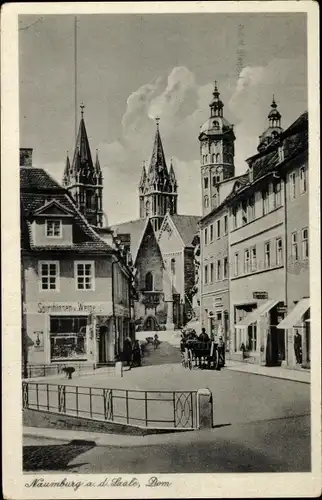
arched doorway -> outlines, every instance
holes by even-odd
[[[158,325],[155,317],[150,315],[151,316],[147,316],[144,321],[143,328],[144,331],[155,331],[158,329]]]

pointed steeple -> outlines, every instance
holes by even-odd
[[[63,176],[63,180],[62,182],[63,186],[68,186],[70,183],[71,168],[70,163],[68,151],[67,150],[67,155],[65,167]]]
[[[102,177],[102,172],[99,160],[98,149],[96,149],[96,153],[95,168],[96,177],[100,185],[101,183],[102,185],[103,175]]]
[[[169,173],[170,183],[173,189],[173,191],[176,191],[177,187],[177,183],[174,169],[172,159],[171,160]]]
[[[139,190],[142,191],[143,191],[145,186],[147,177],[145,165],[145,161],[143,161],[143,164],[141,176],[139,184]]]
[[[159,130],[159,118],[156,118],[156,130],[154,144],[150,163],[148,173],[148,180],[149,184],[153,183],[158,182],[162,184],[168,179],[168,171],[165,158],[163,147]]]
[[[84,118],[84,107],[83,103],[80,107],[81,107],[81,118],[77,137],[76,142],[74,155],[72,165],[72,170],[74,175],[79,175],[80,178],[87,179],[91,177],[95,171],[92,159],[88,138]]]

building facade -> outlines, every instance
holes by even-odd
[[[23,342],[24,366],[63,364],[75,363],[95,367],[100,364],[114,364],[122,349],[124,335],[128,334],[131,316],[131,296],[132,278],[130,270],[116,246],[109,245],[95,232],[81,212],[77,208],[69,192],[50,177],[43,169],[32,167],[32,150],[21,150],[20,184],[21,188],[21,250],[23,302]]]
[[[307,152],[308,148],[307,113],[303,115],[284,132],[281,126],[281,117],[274,97],[268,117],[269,126],[260,137],[257,153],[247,160],[248,166],[246,173],[234,178],[234,170],[228,168],[229,177],[218,182],[216,191],[212,190],[216,183],[211,181],[211,169],[205,164],[210,158],[212,135],[206,132],[210,125],[203,126],[199,139],[201,143],[201,168],[203,216],[199,223],[201,248],[200,279],[201,323],[213,337],[219,331],[225,334],[226,346],[230,349],[230,358],[268,365],[284,365],[291,367],[309,366],[310,327],[309,314],[309,258],[308,235],[308,171]],[[296,361],[294,342],[294,331],[301,331],[302,361]],[[234,140],[233,132],[229,129],[230,142]],[[218,92],[215,87],[214,96],[218,103]]]
[[[172,162],[168,171],[159,128],[159,119],[157,123],[150,164],[148,170],[143,166],[141,178],[139,185],[139,196],[140,218],[113,226],[116,235],[124,241],[127,249],[131,255],[136,274],[137,292],[137,299],[135,303],[136,329],[149,331],[178,328],[182,326],[190,319],[192,307],[192,292],[195,282],[194,240],[198,231],[197,226],[200,217],[193,215],[177,215],[178,186]]]

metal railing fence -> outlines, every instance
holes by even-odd
[[[29,409],[92,419],[139,426],[144,427],[155,427],[197,429],[197,391],[153,391],[98,388],[23,381],[22,385],[23,409]]]

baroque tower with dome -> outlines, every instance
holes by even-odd
[[[224,104],[220,98],[220,94],[218,90],[217,82],[215,82],[213,97],[209,105],[210,109],[210,115],[206,122],[200,128],[199,136],[200,146],[201,176],[202,186],[202,205],[203,215],[206,215],[220,203],[220,184],[224,181],[233,178],[235,174],[234,159],[234,145],[235,137],[233,129],[233,125],[228,122],[223,115]]]

